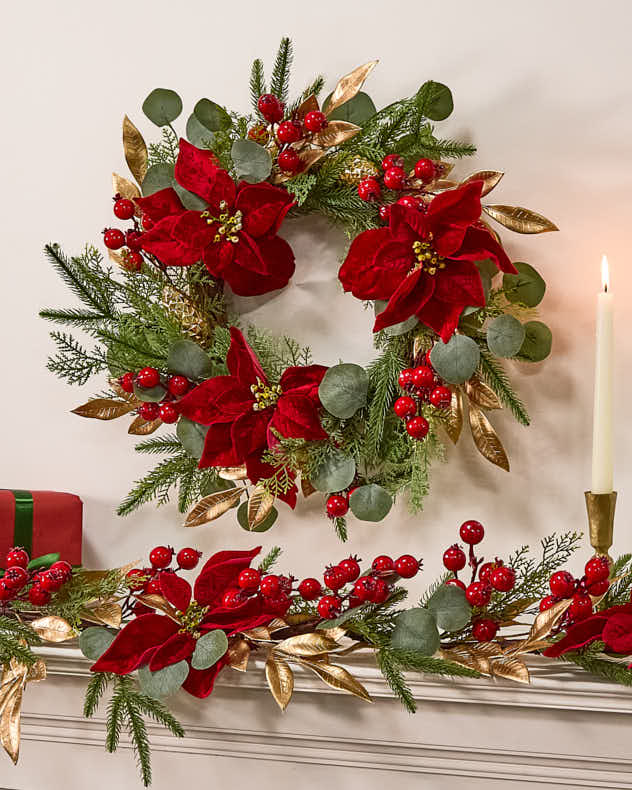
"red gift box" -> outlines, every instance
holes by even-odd
[[[23,546],[29,553],[32,558],[46,554],[58,552],[62,559],[74,565],[81,565],[82,535],[82,518],[83,502],[77,495],[66,493],[47,491],[5,490],[0,490],[0,559],[4,558],[9,548],[15,545]]]

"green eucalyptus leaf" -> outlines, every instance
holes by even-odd
[[[206,496],[210,494],[231,489],[236,487],[236,485],[233,481],[218,477],[216,477],[209,480],[202,488],[200,492],[202,496]]]
[[[186,136],[189,142],[199,148],[206,148],[211,147],[214,139],[212,132],[198,120],[195,114],[191,114],[187,120],[186,129]]]
[[[80,633],[79,640],[79,647],[82,653],[88,658],[95,662],[110,646],[117,635],[113,632],[103,627],[96,626],[87,628]]]
[[[253,529],[249,526],[248,511],[248,501],[244,501],[239,506],[237,513],[237,519],[240,526],[246,531],[259,533],[268,531],[276,521],[278,516],[278,510],[273,506],[265,519]]]
[[[310,481],[317,490],[327,493],[339,491],[346,489],[353,481],[356,471],[356,465],[354,459],[337,450],[332,450],[324,459],[322,463],[311,476]]]
[[[181,114],[183,106],[182,102],[178,94],[172,90],[159,88],[153,90],[147,97],[143,103],[142,108],[145,115],[156,125],[160,127],[166,126],[176,119]]]
[[[524,324],[525,334],[525,338],[518,354],[518,358],[533,362],[539,362],[543,360],[550,354],[552,343],[552,333],[548,326],[542,322],[538,321],[531,321]]]
[[[393,337],[402,335],[414,329],[419,323],[418,318],[414,315],[404,321],[387,327],[382,330],[388,337]],[[387,301],[379,300],[374,300],[374,312],[377,317],[386,307],[388,303]]]
[[[209,131],[214,132],[225,131],[231,127],[232,123],[231,117],[224,108],[209,99],[203,98],[196,103],[193,113],[198,122]]]
[[[537,306],[543,299],[546,289],[546,284],[544,280],[540,275],[531,265],[522,262],[513,263],[519,273],[513,274],[508,273],[503,275],[503,287],[504,293],[508,301],[514,303],[518,302],[532,308]]]
[[[143,402],[153,402],[158,403],[162,401],[166,395],[167,391],[163,385],[159,384],[154,387],[145,388],[138,385],[139,384],[134,383],[134,394],[137,399]]]
[[[235,166],[237,179],[246,181],[249,183],[257,183],[266,180],[271,173],[272,165],[272,161],[269,152],[264,148],[253,141],[240,139],[234,141],[231,150],[231,156]]]
[[[451,383],[456,384],[469,380],[478,367],[480,356],[479,348],[475,341],[466,335],[454,334],[446,344],[439,340],[434,344],[430,357],[432,365],[440,377]]]
[[[439,587],[427,603],[428,610],[434,614],[438,627],[446,631],[455,631],[459,630],[469,623],[471,615],[471,608],[465,599],[465,591],[454,585],[443,584]]]
[[[183,416],[177,422],[176,433],[179,440],[187,454],[196,459],[200,459],[203,451],[206,434],[209,428],[194,422]]]
[[[427,81],[420,88],[415,96],[415,100],[421,114],[427,118],[436,121],[441,121],[447,118],[453,112],[453,99],[450,89],[445,85],[441,83],[433,81]]]
[[[197,344],[190,340],[180,340],[173,343],[169,349],[167,362],[167,366],[170,372],[182,375],[193,380],[209,378],[212,374],[213,370],[213,364],[207,353]]]
[[[140,686],[142,692],[153,698],[158,699],[170,696],[180,689],[189,674],[189,666],[186,660],[181,661],[154,672],[150,671],[148,665],[141,666],[138,671],[138,678]]]
[[[397,614],[391,642],[393,647],[397,649],[416,651],[424,655],[433,655],[441,645],[436,621],[434,615],[426,608],[413,608]]]
[[[329,413],[340,419],[346,419],[352,417],[358,410],[366,405],[368,389],[368,376],[363,367],[353,363],[341,363],[328,369],[319,386],[319,397],[322,404]]]
[[[174,176],[174,166],[166,163],[160,163],[152,166],[148,169],[142,184],[142,190],[143,196],[148,196],[168,187],[174,187],[176,183]]]
[[[204,670],[209,668],[215,664],[228,651],[228,640],[224,631],[218,629],[206,633],[197,640],[195,649],[191,658],[191,665],[193,669],[200,670]]]
[[[328,117],[329,120],[339,120],[353,123],[359,126],[363,124],[370,118],[376,114],[376,107],[369,95],[364,92],[360,91],[353,98],[336,108]],[[332,93],[326,99],[323,106],[324,112],[326,112]]]
[[[207,202],[198,196],[182,187],[178,182],[174,182],[172,186],[178,195],[185,208],[194,211],[200,211],[207,208]]]
[[[507,358],[514,357],[519,351],[525,338],[525,330],[522,324],[513,316],[509,314],[503,314],[491,321],[487,329],[486,337],[488,346],[491,352],[497,356]]]
[[[383,488],[376,484],[368,484],[355,489],[349,498],[349,506],[355,517],[364,521],[378,522],[383,520],[388,514],[393,504],[393,500],[390,494]]]
[[[60,553],[56,552],[42,555],[32,559],[27,565],[27,569],[31,570],[50,567],[55,562],[60,561]]]

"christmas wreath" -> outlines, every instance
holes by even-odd
[[[320,75],[292,101],[287,93],[293,52],[289,39],[282,40],[267,87],[260,59],[253,63],[250,84],[252,113],[233,112],[204,97],[196,103],[181,137],[173,125],[182,113],[182,102],[174,90],[154,89],[143,102],[143,112],[161,131],[161,140],[148,146],[130,118],[123,119],[123,153],[135,182],[114,174],[114,215],[128,227],[104,229],[103,238],[109,261],[93,246],[70,258],[55,243],[46,247],[49,260],[84,306],[41,311],[44,318],[88,334],[97,344],[91,349],[65,330],[51,333],[58,349],[47,366],[72,384],[84,384],[94,374],[108,373],[108,389],[73,411],[80,416],[108,420],[132,415],[129,434],[147,436],[166,424],[175,426],[175,433],[148,438],[136,445],[137,452],[167,456],[131,489],[118,511],[125,515],[149,500],[167,501],[174,486],[188,527],[203,524],[238,505],[237,520],[245,530],[264,531],[277,519],[276,499],[295,507],[299,489],[305,497],[317,490],[327,495],[326,510],[340,536],[346,538],[346,512],[368,522],[385,518],[397,493],[407,492],[412,511],[419,510],[429,489],[429,466],[443,454],[443,434],[456,443],[466,418],[478,450],[491,462],[508,471],[509,459],[486,413],[505,406],[525,426],[530,420],[502,365],[503,358],[537,363],[551,351],[551,333],[534,312],[545,292],[545,282],[530,264],[511,261],[489,219],[519,234],[557,230],[551,221],[523,207],[480,203],[504,174],[487,169],[453,181],[453,160],[473,154],[474,146],[437,137],[434,124],[452,113],[450,89],[438,82],[426,81],[414,95],[377,110],[362,86],[376,64],[372,61],[343,77],[320,105],[325,80]],[[288,337],[276,338],[257,326],[242,327],[232,307],[232,294],[250,298],[285,287],[295,271],[294,253],[281,233],[294,216],[319,214],[342,226],[351,242],[338,274],[343,289],[375,308],[374,341],[379,355],[366,369],[348,361],[329,367],[313,364],[309,350]]]

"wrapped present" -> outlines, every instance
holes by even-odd
[[[82,518],[83,502],[77,495],[50,491],[11,490],[3,489],[0,493],[0,560],[4,559],[9,548],[13,546],[23,546],[33,558],[50,553],[58,552],[62,558],[74,565],[81,564],[82,536]]]

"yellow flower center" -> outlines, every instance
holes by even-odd
[[[436,275],[438,271],[446,267],[445,259],[436,252],[432,246],[432,234],[429,234],[426,240],[422,241],[418,240],[412,243],[412,248],[417,262],[413,267],[412,271],[416,271],[420,269],[432,276]]]
[[[274,405],[277,401],[282,391],[280,385],[270,385],[263,382],[258,378],[256,384],[252,384],[250,389],[255,399],[252,407],[254,411],[260,411]]]
[[[216,233],[213,239],[214,243],[225,241],[236,244],[239,240],[237,234],[242,228],[242,224],[243,214],[239,209],[232,215],[226,211],[228,204],[223,199],[220,203],[220,213],[219,217],[215,217],[207,210],[201,212],[201,217],[206,220],[207,224],[220,223]]]
[[[209,609],[209,606],[201,606],[197,601],[192,600],[184,612],[178,610],[176,614],[182,626],[179,630],[180,633],[190,632],[197,640],[201,635],[197,629]]]

